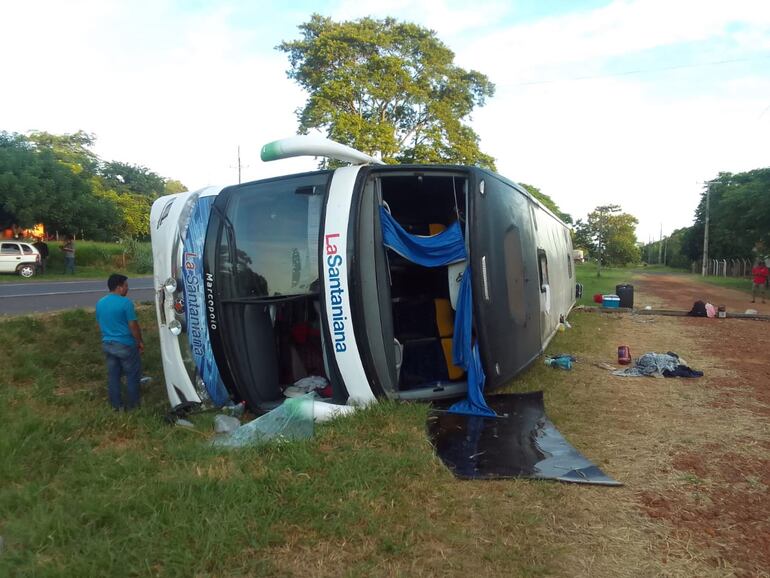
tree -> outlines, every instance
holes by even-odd
[[[187,189],[178,181],[165,179],[144,167],[118,162],[103,162],[89,149],[95,142],[93,135],[80,131],[73,134],[57,135],[44,132],[34,132],[27,136],[0,131],[0,229],[16,224],[26,228],[42,222],[49,231],[84,235],[99,240],[110,240],[119,236],[146,237],[149,233],[149,216],[152,203],[158,196],[171,192],[180,192]]]
[[[30,132],[27,140],[32,143],[40,150],[50,150],[56,159],[70,167],[73,172],[78,173],[82,171],[93,172],[98,167],[99,159],[90,149],[95,143],[95,135],[80,130],[72,134],[57,135],[41,131]]]
[[[691,260],[700,260],[702,256],[706,207],[706,195],[709,194],[709,254],[715,258],[748,257],[765,254],[770,244],[770,167],[736,174],[725,172],[721,173],[714,179],[705,184],[700,203],[695,212],[695,223],[684,233],[682,241],[682,251]]]
[[[573,223],[572,216],[561,211],[556,203],[552,200],[550,196],[541,192],[540,189],[531,185],[523,183],[518,183],[523,187],[538,200],[550,210],[565,223],[569,224]]]
[[[309,22],[299,25],[302,39],[280,44],[277,49],[288,54],[290,65],[287,74],[309,93],[309,98],[298,114],[299,132],[305,134],[312,129],[319,129],[332,139],[373,155],[379,154],[385,162],[456,163],[494,167],[494,159],[480,151],[478,135],[465,122],[475,107],[484,105],[486,98],[494,95],[494,86],[485,75],[473,70],[467,71],[453,64],[454,53],[437,38],[434,31],[390,18],[378,20],[367,17],[354,21],[337,22],[313,13]]]
[[[57,145],[42,144],[17,134],[0,133],[0,226],[7,226],[15,222],[25,228],[41,222],[49,229],[68,233],[85,232],[92,235],[107,227],[116,217],[117,211],[115,207],[103,199],[95,198],[91,190],[91,176],[84,167],[88,162],[88,154],[81,158],[76,146],[58,150],[67,160],[57,158]],[[62,142],[54,135],[47,135],[53,138],[51,142]]]
[[[166,182],[162,177],[145,167],[116,161],[111,161],[103,163],[99,172],[110,188],[122,192],[138,194],[155,198],[165,193]]]
[[[579,219],[575,226],[575,244],[585,248],[597,258],[599,266],[596,276],[600,276],[602,264],[621,265],[639,261],[639,253],[635,232],[635,226],[639,221],[630,214],[620,212],[621,208],[617,205],[606,205],[597,207],[589,214],[586,223]]]

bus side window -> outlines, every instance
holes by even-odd
[[[545,288],[549,283],[548,266],[546,252],[542,249],[538,249],[537,253],[538,255],[538,266],[540,285],[540,291],[544,294],[546,290]]]

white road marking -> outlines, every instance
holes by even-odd
[[[85,290],[61,292],[34,293],[22,294],[0,295],[0,298],[13,298],[24,297],[29,298],[43,296],[64,295],[68,295],[90,293],[103,293],[106,295],[108,291],[101,289],[95,289],[91,290]],[[135,288],[135,292],[147,290],[154,290],[151,288]]]

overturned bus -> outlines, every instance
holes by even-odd
[[[481,390],[502,386],[541,354],[574,303],[576,282],[569,228],[522,187],[490,171],[476,167],[441,165],[384,165],[362,153],[324,139],[296,137],[264,146],[263,161],[299,155],[325,156],[353,163],[349,166],[165,196],[154,202],[151,218],[156,304],[164,371],[170,404],[176,409],[243,401],[254,410],[270,409],[283,401],[286,388],[308,375],[328,379],[334,403],[367,403],[376,399],[427,400],[468,397],[472,406],[484,405]]]

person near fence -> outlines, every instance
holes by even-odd
[[[126,276],[118,274],[111,274],[107,284],[110,292],[96,303],[96,318],[102,334],[102,348],[106,358],[108,378],[108,395],[110,403],[114,410],[132,410],[140,405],[140,381],[142,372],[141,355],[144,350],[141,329],[138,322],[133,302],[126,297],[128,290],[128,280]],[[124,405],[121,394],[121,376],[126,375],[127,400]]]
[[[757,260],[753,269],[752,270],[753,281],[752,294],[752,303],[756,303],[756,297],[758,292],[761,292],[762,303],[765,303],[766,288],[767,280],[770,275],[770,271],[763,261]]]

